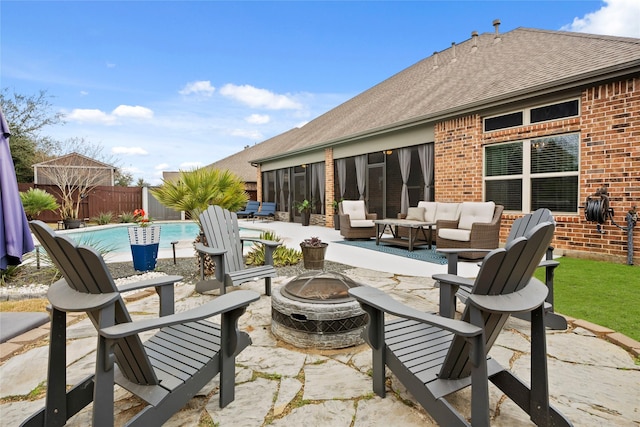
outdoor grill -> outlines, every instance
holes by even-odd
[[[361,336],[362,331],[367,322],[367,316],[358,302],[349,296],[348,291],[351,287],[362,286],[351,279],[339,273],[329,272],[309,272],[296,277],[284,286],[273,291],[272,298],[272,332],[279,338],[295,346],[305,348],[332,349],[348,347],[363,343]]]

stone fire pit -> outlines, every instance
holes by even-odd
[[[362,285],[339,273],[331,272],[309,272],[295,277],[283,287],[275,289],[272,294],[272,316],[271,329],[275,336],[295,346],[303,348],[334,349],[349,347],[363,343],[361,336],[362,331],[367,322],[367,315],[361,308],[358,302],[348,295],[348,288]]]

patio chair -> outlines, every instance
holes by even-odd
[[[468,249],[459,253],[460,258],[479,259],[483,258],[486,252],[482,251],[477,252],[467,250],[472,248],[481,248],[496,249],[499,244],[499,237],[502,214],[504,209],[503,205],[496,205],[492,202],[461,202],[459,219],[455,221],[447,220],[438,220],[436,224],[436,248],[461,248]]]
[[[240,218],[251,218],[255,213],[259,211],[260,207],[260,203],[261,202],[249,200],[251,201],[248,201],[244,209],[235,213]]]
[[[273,251],[282,244],[280,242],[240,236],[240,232],[236,213],[230,211],[219,206],[210,206],[200,214],[200,221],[206,241],[206,245],[201,242],[196,244],[195,248],[200,257],[200,280],[196,285],[195,290],[200,293],[213,290],[220,289],[220,293],[224,294],[227,286],[237,286],[243,283],[263,279],[265,280],[265,292],[267,296],[271,295],[271,278],[277,276],[273,263]],[[243,253],[243,245],[245,241],[255,242],[263,245],[265,253],[265,265],[245,268]],[[215,263],[215,279],[205,280],[205,255],[211,257]]]
[[[495,249],[487,255],[475,280],[464,311],[460,320],[425,313],[402,304],[376,288],[365,286],[350,289],[349,293],[358,300],[369,316],[365,339],[373,351],[373,391],[381,397],[385,396],[385,365],[390,370],[440,426],[486,426],[490,425],[489,380],[528,414],[532,421],[538,425],[570,426],[570,421],[549,404],[548,380],[545,329],[543,321],[543,305],[548,289],[532,276],[537,264],[553,237],[554,225],[547,222],[534,227],[526,236],[515,239],[504,248]],[[525,311],[531,312],[531,385],[527,385],[492,358],[488,354],[510,314]],[[446,399],[449,395],[471,385],[471,423]],[[450,282],[462,281],[466,284],[466,279],[451,275]],[[385,323],[385,313],[398,317]],[[466,395],[457,394],[457,399],[464,399]]]
[[[259,299],[259,295],[251,291],[238,291],[184,312],[173,314],[173,283],[181,280],[181,276],[168,276],[139,282],[117,288],[102,257],[92,248],[78,245],[64,236],[54,234],[47,225],[39,221],[32,221],[32,230],[64,277],[49,287],[48,296],[51,306],[51,320],[48,375],[45,407],[23,422],[23,426],[62,426],[71,417],[93,401],[93,426],[112,426],[114,422],[114,385],[118,384],[145,402],[146,406],[128,421],[127,425],[138,426],[161,425],[180,409],[205,385],[220,372],[220,404],[222,408],[234,400],[235,370],[235,357],[252,342],[247,334],[238,330],[237,321],[250,303]],[[66,372],[66,312],[86,312],[98,332],[95,372],[67,391]],[[133,321],[121,296],[122,291],[144,288],[154,286],[160,295],[160,317]],[[142,344],[140,333],[157,329],[156,334]],[[221,313],[221,325],[204,320]]]
[[[259,211],[255,212],[252,217],[254,219],[269,219],[274,220],[276,211],[276,202],[263,202]]]
[[[549,291],[545,303],[545,323],[547,327],[556,330],[566,330],[568,325],[564,317],[554,313],[554,272],[560,262],[553,260],[553,246],[548,246],[545,259],[540,262],[538,266],[545,269],[545,283]],[[544,222],[556,223],[550,209],[540,208],[534,212],[526,215],[514,221],[509,234],[506,240],[506,244],[526,234],[537,225]],[[456,294],[464,302],[469,294],[471,287],[463,284],[456,291],[445,285],[440,287],[440,315],[453,318],[456,306]],[[464,249],[437,249],[447,257],[448,265],[448,274],[457,275],[458,255]],[[516,317],[530,321],[530,313],[524,313],[513,314]],[[474,252],[489,252],[493,249],[484,249],[474,248]],[[439,280],[443,275],[433,275],[434,279]]]
[[[376,236],[376,227],[373,221],[377,219],[377,213],[368,213],[365,204],[364,200],[345,200],[339,203],[340,234],[347,240],[354,239],[368,239]]]

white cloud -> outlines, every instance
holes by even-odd
[[[199,168],[199,167],[203,166],[203,163],[198,161],[196,162],[184,162],[179,165],[180,166],[180,170],[184,170],[186,171]]]
[[[220,93],[224,96],[234,99],[254,108],[263,108],[276,110],[287,109],[301,109],[302,105],[287,95],[276,94],[267,90],[254,87],[250,85],[242,85],[226,84],[220,89]]]
[[[640,1],[636,0],[605,0],[604,5],[599,10],[587,14],[581,18],[576,17],[571,24],[563,26],[561,30],[586,33],[640,38]]]
[[[82,90],[81,92],[80,90],[80,95],[82,96],[86,96],[90,93],[87,91]]]
[[[196,94],[200,94],[206,96],[210,96],[215,92],[215,87],[211,86],[210,81],[196,81],[187,83],[183,89],[178,92],[183,95]]]
[[[109,125],[115,124],[118,118],[129,118],[148,119],[152,118],[154,114],[153,111],[147,108],[139,106],[134,106],[120,105],[109,114],[103,111],[96,109],[73,109],[70,113],[66,114],[65,118],[70,121],[86,123],[99,123]]]
[[[70,112],[72,113],[67,114],[65,118],[70,121],[75,121],[79,122],[92,123],[113,124],[116,118],[100,110],[96,109],[75,109]]]
[[[158,170],[161,171],[165,170],[170,167],[168,163],[162,163],[155,166],[154,169],[158,171]]]
[[[252,124],[265,124],[270,122],[270,115],[253,114],[245,118],[245,121]]]
[[[153,111],[145,107],[137,106],[133,106],[121,105],[112,110],[112,115],[118,117],[124,117],[137,118],[148,119],[152,118],[154,114]]]
[[[111,152],[114,154],[137,155],[147,155],[148,153],[146,150],[140,147],[130,147],[116,146],[111,149]]]
[[[116,64],[115,63],[107,62],[106,64],[107,68],[115,68],[116,66]]]
[[[260,132],[255,130],[241,129],[232,129],[228,131],[228,133],[233,136],[245,138],[258,141],[259,140],[263,140],[264,138],[263,134]]]

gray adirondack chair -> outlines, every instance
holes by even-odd
[[[547,292],[546,286],[532,276],[537,264],[552,239],[554,228],[553,223],[544,223],[535,227],[525,236],[513,240],[504,248],[495,249],[486,256],[468,298],[461,320],[426,313],[408,307],[375,288],[364,286],[350,289],[349,293],[358,300],[370,317],[364,337],[373,350],[373,391],[381,397],[385,396],[385,366],[389,368],[426,411],[442,426],[488,426],[490,421],[488,381],[492,382],[529,415],[532,421],[539,425],[572,425],[563,415],[549,404],[545,328],[543,321],[543,305]],[[510,314],[523,311],[531,311],[531,386],[527,385],[487,355]],[[447,401],[447,395],[471,385],[471,423]],[[385,322],[385,314],[390,314],[399,318]]]
[[[237,329],[237,321],[250,303],[259,299],[259,295],[251,291],[238,291],[184,312],[173,314],[173,302],[161,301],[160,318],[132,321],[121,296],[122,291],[152,286],[159,290],[161,299],[173,298],[173,283],[182,278],[177,276],[148,280],[124,287],[117,288],[101,256],[90,247],[80,246],[63,236],[54,234],[47,225],[39,221],[32,221],[32,230],[64,277],[51,286],[48,295],[51,306],[51,332],[47,386],[46,406],[24,422],[23,426],[62,426],[71,417],[93,401],[93,426],[112,426],[114,422],[114,385],[118,384],[146,402],[147,406],[128,421],[127,425],[148,426],[162,424],[185,405],[200,389],[219,373],[221,386],[219,403],[222,408],[234,400],[235,370],[235,356],[251,343],[249,336]],[[86,312],[98,332],[95,372],[67,391],[66,386],[66,312]],[[142,343],[139,333],[160,329],[152,338]],[[204,319],[221,313],[220,326]]]
[[[545,303],[545,323],[547,327],[556,330],[566,330],[568,325],[565,318],[554,312],[554,272],[560,262],[553,260],[553,247],[549,246],[546,251],[545,259],[540,262],[538,267],[545,268],[545,283],[549,290]],[[516,220],[515,220],[506,239],[506,244],[524,235],[537,225],[544,222],[555,222],[551,211],[545,208],[541,208]],[[441,286],[440,299],[440,315],[453,318],[456,306],[456,295],[464,302],[471,289],[471,282],[461,285],[456,292],[446,285],[446,275],[434,275],[433,278],[439,281],[444,278],[445,285]],[[448,260],[448,274],[457,275],[458,254],[462,249],[438,249],[438,251],[446,255]],[[515,317],[530,320],[530,313],[514,313]],[[491,249],[472,249],[476,251],[489,253]]]
[[[227,286],[236,286],[246,282],[265,278],[265,292],[267,296],[271,295],[271,278],[276,276],[276,272],[273,266],[273,252],[282,243],[268,240],[240,236],[237,214],[219,206],[210,206],[200,214],[200,221],[207,245],[198,242],[195,247],[200,257],[200,273],[201,279],[196,285],[196,291],[200,293],[213,290],[220,289],[220,293],[224,294]],[[265,265],[245,268],[243,253],[243,241],[249,241],[264,245],[265,251]],[[207,254],[215,261],[215,279],[205,280],[204,258]]]

